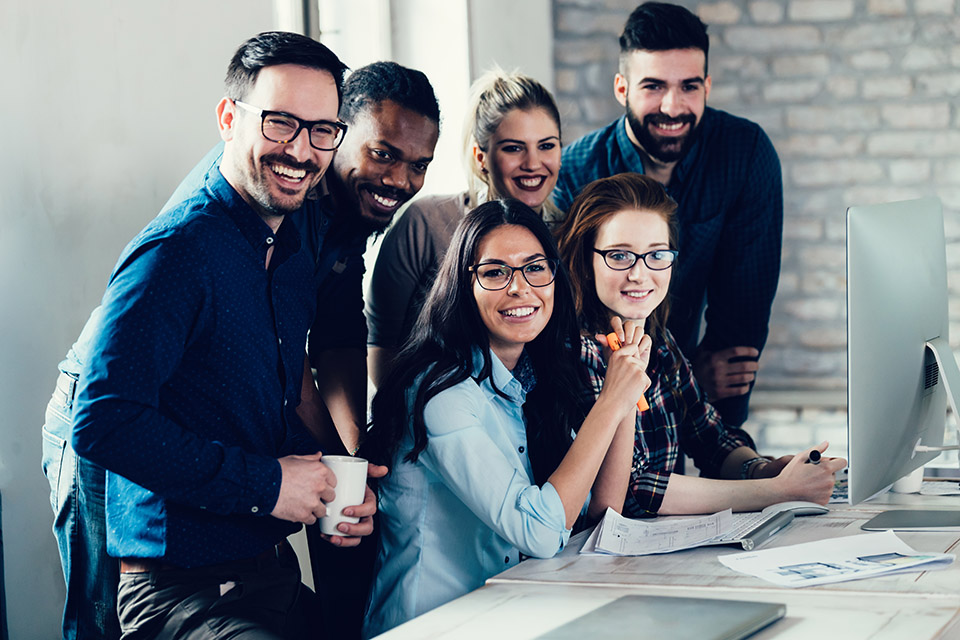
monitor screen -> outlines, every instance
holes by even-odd
[[[923,450],[942,446],[946,421],[946,407],[949,387],[960,393],[960,376],[948,339],[948,302],[945,239],[941,205],[937,198],[925,199],[848,208],[847,215],[847,261],[848,449],[850,502],[854,505],[886,490],[892,483],[935,458],[940,452]]]

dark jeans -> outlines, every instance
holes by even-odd
[[[66,640],[115,640],[121,636],[116,610],[116,597],[119,574],[117,561],[107,555],[104,502],[105,472],[103,468],[77,456],[71,445],[73,398],[76,380],[68,374],[61,373],[47,409],[42,434],[42,466],[51,488],[50,501],[55,516],[53,531],[57,540],[66,587],[66,595],[62,623],[62,637]]]
[[[236,638],[266,640],[323,638],[318,619],[308,617],[316,608],[313,593],[301,583],[297,557],[287,544],[280,553],[267,559],[252,559],[193,569],[155,568],[145,573],[121,573],[118,600],[122,640],[173,640],[207,640],[219,638]]]

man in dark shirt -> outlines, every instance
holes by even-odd
[[[108,553],[122,560],[118,605],[122,629],[132,637],[304,637],[303,596],[297,559],[284,540],[290,533],[324,515],[336,481],[298,415],[307,331],[316,311],[315,264],[290,216],[297,216],[308,193],[319,183],[347,129],[338,119],[343,64],[326,47],[301,35],[273,32],[253,37],[238,49],[227,72],[226,95],[216,107],[224,150],[219,169],[208,172],[200,189],[153,220],[125,249],[112,275],[102,302],[101,319],[77,387],[73,418],[73,445],[79,455],[108,469],[106,512]],[[341,530],[354,537],[371,533],[374,498],[368,490],[364,504],[352,508],[360,523]]]
[[[767,337],[770,312],[778,281],[782,235],[782,181],[779,161],[770,140],[757,124],[705,106],[712,83],[707,71],[708,38],[705,25],[684,7],[651,1],[634,9],[620,38],[620,69],[614,84],[616,98],[625,109],[624,117],[578,140],[564,150],[554,201],[564,211],[584,186],[595,179],[629,171],[645,173],[661,182],[678,204],[680,255],[672,277],[669,327],[684,354],[692,361],[696,377],[727,424],[739,426],[746,420],[749,394],[758,368],[758,359]],[[701,340],[700,321],[705,305],[705,330]]]
[[[311,374],[304,376],[298,413],[325,452],[354,451],[366,412],[365,326],[362,297],[363,255],[369,235],[386,225],[395,211],[420,190],[439,135],[439,108],[432,88],[424,73],[389,62],[377,62],[354,71],[344,85],[340,116],[351,128],[339,148],[331,170],[306,197],[302,209],[287,218],[298,229],[303,249],[312,258],[317,308],[310,332],[309,364],[318,371],[319,395]],[[116,626],[116,562],[106,557],[103,524],[104,469],[74,453],[70,444],[72,405],[78,378],[92,351],[102,320],[102,308],[97,308],[60,367],[61,375],[48,408],[43,437],[44,470],[51,484],[51,499],[57,519],[54,525],[68,588],[63,625],[65,638],[118,638]],[[322,541],[312,527],[309,534],[315,586],[324,593],[332,563],[351,564],[351,575],[357,574],[359,561],[372,565],[372,558],[353,550],[338,553],[327,545],[354,546],[358,540],[337,536]],[[325,626],[341,637],[346,624],[358,630],[365,596],[362,578],[354,592],[335,600],[344,589],[341,577],[322,600]],[[188,175],[162,209],[162,213],[179,206],[219,170],[224,143],[213,148]]]

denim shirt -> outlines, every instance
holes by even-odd
[[[314,266],[294,225],[285,220],[275,235],[216,170],[209,171],[203,188],[153,220],[123,251],[103,297],[99,332],[94,330],[81,374],[74,414],[73,444],[79,454],[108,469],[106,508],[108,553],[118,557],[161,558],[175,566],[194,567],[255,556],[297,530],[300,525],[269,517],[279,494],[281,474],[278,458],[290,454],[307,454],[317,449],[294,411],[299,401],[307,329],[315,312]],[[270,246],[275,247],[269,270],[263,267]]]
[[[493,383],[509,396],[509,400],[495,393],[489,378],[476,383],[472,377],[434,396],[423,409],[429,443],[414,464],[402,459],[412,446],[412,431],[407,433],[388,476],[380,483],[379,505],[381,536],[375,583],[368,606],[364,636],[374,636],[483,585],[486,579],[518,563],[521,554],[550,558],[565,546],[571,532],[566,527],[564,507],[556,490],[548,481],[541,487],[535,486],[528,452],[522,407],[526,394],[521,384],[491,351]],[[479,350],[474,357],[474,372],[478,372],[483,360]],[[411,405],[415,391],[407,391]]]

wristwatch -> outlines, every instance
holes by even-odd
[[[758,456],[747,460],[741,465],[740,472],[740,478],[745,480],[748,479],[753,479],[753,474],[756,464],[763,462],[768,462],[767,458]]]

